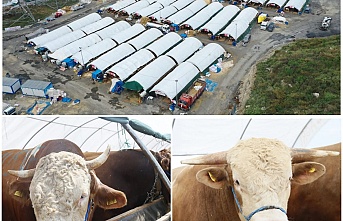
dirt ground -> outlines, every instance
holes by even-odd
[[[42,114],[61,114],[98,115],[109,114],[113,115],[130,114],[143,114],[147,115],[158,114],[183,114],[182,111],[177,110],[172,113],[168,110],[170,100],[160,97],[150,100],[141,101],[136,92],[124,91],[121,95],[109,94],[110,83],[94,83],[85,75],[79,79],[72,70],[60,71],[55,65],[48,62],[43,62],[40,56],[34,55],[32,49],[23,47],[25,40],[24,35],[41,27],[55,29],[111,3],[111,2],[94,2],[80,10],[59,18],[45,25],[39,23],[33,27],[14,32],[3,32],[3,77],[7,72],[12,77],[20,78],[24,80],[29,79],[49,81],[53,83],[54,88],[65,91],[70,99],[80,99],[80,103],[75,105],[69,103],[57,102],[46,109]],[[221,115],[230,113],[229,107],[237,91],[239,84],[246,92],[253,82],[253,68],[256,63],[274,50],[291,41],[292,34],[297,39],[303,38],[322,37],[340,34],[340,0],[329,1],[319,0],[311,0],[312,14],[305,14],[301,15],[290,13],[285,13],[285,17],[289,21],[289,25],[278,25],[273,32],[262,31],[256,23],[251,29],[252,39],[245,48],[239,42],[237,46],[233,46],[227,42],[215,41],[224,47],[232,56],[224,65],[223,71],[219,73],[211,73],[210,79],[219,84],[213,92],[205,91],[187,114],[216,114]],[[17,104],[18,114],[26,114],[26,111],[39,97],[23,96],[20,91],[13,95],[3,94],[3,101],[12,105]],[[321,31],[319,27],[324,16],[332,16],[332,24],[328,31]],[[196,35],[205,44],[213,42],[203,35]],[[276,15],[275,10],[269,9],[260,10],[272,16]],[[105,13],[102,17],[114,15]],[[242,85],[241,81],[250,83]]]

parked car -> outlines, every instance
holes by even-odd
[[[275,28],[275,24],[272,22],[270,23],[269,23],[266,29],[268,30],[266,31],[273,32],[274,28]]]
[[[245,36],[242,41],[244,42],[242,43],[248,43],[249,42],[251,38],[251,34],[249,34],[245,35]]]
[[[307,5],[304,10],[304,13],[309,13],[307,14],[311,13],[311,9],[309,5]]]
[[[55,20],[55,18],[53,17],[47,17],[46,20],[47,21],[49,22]]]

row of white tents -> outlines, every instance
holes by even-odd
[[[298,11],[302,11],[302,10],[307,2],[309,1],[307,0],[268,0],[249,0],[248,3],[257,3],[263,5],[272,6],[280,8],[293,8],[297,10]]]

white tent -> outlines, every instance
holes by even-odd
[[[198,0],[193,2],[192,3],[183,9],[177,12],[166,19],[167,22],[177,24],[179,25],[180,24],[189,18],[194,15],[202,9],[208,5],[202,0]]]
[[[196,53],[190,58],[186,61],[191,63],[194,65],[198,68],[200,72],[202,72],[207,68],[221,56],[225,53],[225,51],[223,47],[216,43],[211,43],[207,45],[202,49]]]
[[[143,32],[144,30],[145,32],[145,28],[143,25],[139,24],[135,24],[129,28],[110,37],[118,44],[120,44],[127,41]]]
[[[145,65],[151,61],[155,58],[154,56],[149,50],[145,49],[140,50],[124,60],[116,64],[110,68],[107,72],[112,72],[119,76],[119,78],[123,81],[124,81],[134,73],[141,67]]]
[[[242,21],[248,23],[246,24],[250,24],[253,20],[258,15],[258,11],[254,8],[253,7],[249,7],[244,9],[243,9],[234,20],[235,21]]]
[[[269,0],[250,0],[249,3],[251,2],[255,3],[259,3],[263,5],[264,3],[268,1]]]
[[[118,45],[111,39],[107,38],[102,41],[98,42],[98,43],[91,46],[87,48],[83,49],[79,52],[75,53],[71,58],[75,60],[82,65],[86,64],[91,60],[99,56],[109,50],[110,50]]]
[[[178,9],[176,10],[180,10],[184,8],[196,0],[178,0],[172,4],[170,5],[173,6],[176,8]]]
[[[89,34],[93,33],[106,27],[110,25],[115,22],[113,18],[109,17],[106,17],[99,20],[80,29],[83,31],[88,35]]]
[[[118,11],[136,2],[136,0],[121,0],[123,1],[118,1],[114,4],[107,7],[109,9],[113,11]]]
[[[199,29],[201,30],[205,30],[206,32],[210,32],[214,35],[215,35],[228,24],[228,22],[234,18],[240,10],[237,6],[233,5],[229,5],[225,7],[216,15],[208,22],[203,26]]]
[[[156,20],[161,21],[159,20],[164,19],[170,16],[178,11],[175,7],[170,5],[171,6],[167,6],[161,10],[156,12],[148,17],[153,20]]]
[[[84,31],[78,30],[72,32],[58,38],[55,38],[55,40],[48,42],[41,46],[47,48],[50,52],[54,52],[58,49],[61,48],[66,45],[83,37],[87,35],[83,32]]]
[[[157,2],[163,5],[163,7],[169,6],[170,5],[175,2],[177,1],[175,0],[157,0]]]
[[[234,38],[236,41],[249,27],[250,26],[246,23],[241,21],[233,21],[230,25],[225,28],[220,34],[221,35],[228,37],[230,36]]]
[[[53,139],[67,139],[73,142],[79,146],[83,152],[89,151],[96,152],[103,152],[109,144],[112,150],[139,148],[127,131],[118,123],[108,121],[95,116],[32,116],[28,117],[22,116],[16,117],[2,117],[2,150],[13,149],[27,149],[32,148],[46,141]],[[172,118],[167,116],[136,116],[129,119],[134,120],[138,120],[147,125],[160,134],[171,134]],[[142,142],[150,149],[156,151],[170,147],[170,143],[146,134],[134,130]]]
[[[177,94],[185,88],[189,82],[193,80],[197,75],[199,72],[197,68],[192,64],[188,62],[184,62],[179,65],[170,73],[149,91],[155,91],[156,94],[158,94],[166,96],[171,99],[175,98]]]
[[[201,48],[203,45],[201,41],[194,37],[191,37],[187,38],[182,42],[168,52],[167,53],[166,55],[171,57],[179,64],[186,60],[188,58]]]
[[[118,21],[120,22],[116,22],[116,23],[105,28],[96,32],[96,34],[100,36],[103,39],[108,38],[120,32],[125,30],[126,29],[130,28],[131,26],[128,22],[124,21]]]
[[[223,6],[221,3],[217,2],[213,2],[206,7],[204,8],[192,17],[187,20],[182,24],[181,23],[182,27],[184,24],[186,27],[190,27],[191,29],[196,30],[198,29],[204,24],[213,16],[220,11],[223,7]]]
[[[287,4],[286,3],[285,8],[289,7],[290,8],[294,8],[298,10],[299,11],[301,11],[306,2],[306,0],[289,0]]]
[[[275,4],[276,5],[280,7],[280,8],[284,6],[283,5],[289,0],[269,0],[267,3],[267,5]]]
[[[189,155],[200,154],[208,154],[227,150],[232,147],[240,140],[245,140],[253,137],[257,138],[262,137],[266,138],[277,139],[281,141],[286,145],[290,147],[301,148],[311,148],[334,144],[341,141],[341,121],[339,118],[333,119],[325,118],[295,117],[274,117],[262,118],[256,117],[252,118],[247,116],[233,119],[229,117],[220,117],[210,116],[212,117],[191,119],[177,118],[173,125],[172,138],[173,136],[172,155],[172,163],[173,167],[180,166],[180,159],[191,158]],[[176,155],[183,156],[185,157],[177,157]]]
[[[142,1],[139,1],[124,8],[119,11],[122,13],[124,13],[130,15],[137,11],[146,7],[150,5],[150,3],[149,2],[145,0],[140,0]]]
[[[138,50],[148,45],[163,35],[161,31],[155,28],[151,28],[151,29],[145,31],[136,37],[126,42],[133,46],[136,50]]]
[[[164,7],[161,3],[157,2],[156,2],[152,4],[147,7],[146,7],[135,12],[134,15],[137,16],[146,17],[160,10]]]
[[[85,37],[75,41],[69,44],[64,46],[65,47],[60,48],[53,53],[48,55],[50,56],[48,57],[61,61],[68,57],[69,57],[76,53],[80,51],[80,48],[84,49],[101,41],[101,38],[96,34],[94,33]]]
[[[171,48],[180,42],[182,39],[179,34],[178,34],[174,32],[170,32],[152,43],[145,48],[153,52],[156,57],[157,57],[164,53]]]
[[[75,21],[68,24],[67,26],[71,28],[74,32],[75,31],[84,27],[101,19],[101,16],[97,13],[92,13]]]
[[[127,81],[124,86],[128,89],[139,88],[141,87],[142,89],[146,90],[152,86],[160,79],[169,71],[174,67],[176,66],[175,62],[169,57],[165,55],[162,55],[146,66]],[[134,85],[134,87],[131,86]]]
[[[29,42],[35,43],[34,44],[38,47],[39,47],[48,42],[55,40],[55,39],[65,35],[72,32],[72,30],[67,26],[63,26],[59,28],[47,33],[37,37],[29,40]]]
[[[91,62],[89,65],[93,65],[94,66],[98,69],[103,71],[107,68],[118,62],[134,53],[136,51],[135,50],[132,46],[127,43],[123,43],[117,47],[100,56],[100,57]]]

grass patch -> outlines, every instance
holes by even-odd
[[[317,115],[340,114],[340,62],[341,58],[340,53],[340,36],[332,36],[327,38],[297,40],[296,42],[290,44],[275,52],[273,56],[267,60],[258,64],[257,67],[256,79],[249,99],[244,114],[249,115],[275,115],[273,114]],[[320,93],[317,99],[312,93]]]

